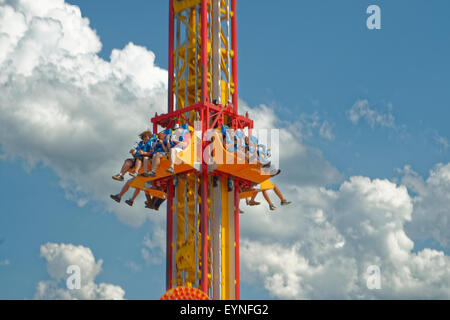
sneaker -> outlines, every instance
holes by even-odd
[[[272,204],[270,204],[269,207],[270,210],[273,211],[277,208]]]
[[[124,179],[123,175],[119,174],[112,176],[112,179],[119,181],[124,181]]]
[[[156,174],[152,169],[151,171],[147,171],[141,174],[142,177],[155,177],[156,175]]]
[[[139,175],[138,174],[135,170],[134,172],[130,172],[129,175],[135,178]]]
[[[239,213],[242,214],[244,213],[244,211],[240,209],[239,208]]]
[[[260,202],[257,202],[253,200],[250,200],[248,203],[249,207],[250,206],[260,205]]]
[[[145,208],[154,209],[152,205],[150,205],[148,201],[145,201]]]
[[[172,174],[175,172],[173,168],[170,168],[165,171]]]
[[[117,202],[120,203],[121,199],[119,196],[120,195],[110,195],[111,198]]]
[[[124,202],[130,206],[133,206],[133,201],[130,199],[129,199]]]
[[[291,204],[291,201],[284,200],[282,201],[281,202],[282,207],[283,206]]]

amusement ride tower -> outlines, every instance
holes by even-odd
[[[226,149],[221,142],[221,130],[225,125],[231,129],[252,132],[253,122],[247,115],[238,115],[236,0],[169,0],[169,56],[168,79],[168,109],[166,114],[156,115],[151,119],[154,132],[171,129],[177,123],[188,129],[191,135],[187,147],[177,155],[178,161],[174,168],[174,173],[167,172],[170,163],[164,159],[153,177],[138,177],[130,186],[142,189],[148,194],[167,200],[166,290],[170,291],[178,287],[197,288],[211,299],[240,299],[239,247],[239,199],[251,196],[253,187],[268,180],[269,175],[261,173],[257,164],[251,164]],[[165,186],[163,190],[154,187],[158,182]]]

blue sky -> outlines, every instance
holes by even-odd
[[[290,125],[302,132],[302,144],[316,151],[341,174],[340,179],[331,179],[327,186],[337,191],[342,182],[352,176],[386,179],[400,184],[408,174],[398,171],[408,164],[423,180],[427,179],[430,171],[439,163],[447,164],[449,160],[450,72],[450,27],[448,17],[450,6],[448,1],[355,1],[284,1],[276,4],[272,1],[238,1],[238,53],[239,95],[251,108],[264,104],[273,110],[281,124]],[[142,257],[144,238],[151,237],[153,220],[149,219],[138,227],[125,224],[100,201],[93,200],[82,206],[78,205],[61,185],[61,174],[48,163],[38,160],[32,168],[20,151],[13,152],[0,141],[1,202],[0,209],[0,299],[33,299],[38,282],[50,279],[44,258],[40,256],[40,247],[46,243],[72,243],[90,248],[96,259],[103,259],[102,270],[95,282],[113,283],[125,290],[127,299],[157,299],[164,291],[164,262],[149,264]],[[154,52],[156,66],[167,70],[168,1],[149,1],[65,0],[81,9],[82,16],[89,18],[91,28],[95,30],[102,44],[99,56],[109,62],[112,49],[122,49],[130,42]],[[241,298],[248,299],[287,297],[268,289],[268,285],[256,280],[241,283]],[[448,255],[449,249],[444,242],[429,236],[418,238],[405,231],[414,242],[416,252],[426,248],[441,250]],[[382,30],[368,30],[366,26],[366,8],[372,4],[380,5]],[[359,102],[370,115],[360,113],[358,120],[350,121],[350,110]],[[412,185],[404,182],[411,197],[415,195]],[[331,135],[320,134],[319,130],[324,124]],[[243,268],[242,277],[249,276],[249,269]],[[136,137],[122,137],[132,143]],[[14,150],[20,150],[20,140]],[[108,189],[105,194],[114,193]]]

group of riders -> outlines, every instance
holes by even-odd
[[[139,176],[146,177],[156,177],[156,171],[159,167],[162,159],[166,158],[170,161],[170,166],[166,171],[171,174],[175,173],[175,163],[177,158],[177,154],[185,149],[190,143],[191,135],[188,124],[179,125],[177,122],[172,129],[167,129],[154,135],[151,131],[144,131],[139,136],[141,140],[136,147],[129,151],[132,157],[125,160],[119,173],[111,177],[115,180],[120,181],[125,181],[124,175],[128,172],[131,177],[122,188],[120,193],[109,196],[117,202],[120,202],[123,195],[129,190],[131,182],[138,177],[140,169],[143,168],[143,173]],[[247,163],[256,163],[266,175],[272,177],[279,174],[280,170],[272,167],[270,160],[270,151],[263,145],[258,143],[257,137],[251,136],[246,136],[242,130],[233,130],[222,124],[221,131],[224,144],[228,152],[236,153],[244,157]],[[152,196],[145,191],[146,198],[145,207],[151,209],[158,210],[160,206],[165,200],[161,198]],[[153,189],[165,192],[167,188],[167,184],[162,178],[145,184]],[[280,204],[283,206],[292,203],[285,199],[276,185],[272,182],[270,187],[280,199]],[[252,196],[246,199],[246,204],[252,206],[261,204],[254,200],[258,193],[254,188],[255,192]],[[275,207],[267,194],[267,190],[260,189],[261,192],[269,205],[269,210],[275,210]],[[128,205],[133,206],[134,201],[141,191],[137,187],[132,197],[125,201]],[[230,178],[227,185],[230,191],[232,188],[232,183]],[[148,170],[148,161],[151,161],[151,170]]]

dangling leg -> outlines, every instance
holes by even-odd
[[[283,196],[282,194],[276,185],[274,185],[274,191],[275,193],[279,198],[281,202],[281,205],[288,205],[292,202],[291,201],[287,201]]]
[[[133,206],[134,201],[139,194],[140,193],[140,189],[138,189],[136,188],[134,193],[131,199],[129,199],[125,201],[128,205]]]
[[[268,195],[267,194],[266,190],[263,190],[262,192],[265,199],[269,205],[270,210],[272,210],[272,211],[276,209],[276,208],[271,201]]]
[[[133,167],[134,163],[134,161],[130,159],[126,159],[128,160],[125,160],[120,172],[120,173],[112,177],[114,180],[123,181],[124,179],[124,175],[129,169]]]
[[[256,202],[255,199],[257,195],[260,192],[258,191],[257,190],[248,202],[247,204],[250,206],[260,205],[260,202]]]
[[[177,151],[175,148],[171,148],[169,152],[169,156],[170,166],[166,171],[170,173],[174,173],[174,167]]]
[[[130,180],[123,186],[119,194],[114,195],[110,195],[111,198],[117,202],[119,202],[120,203],[122,196],[128,191],[130,186],[129,187],[131,180]]]
[[[140,157],[138,158],[136,158],[135,164],[135,168],[133,172],[130,173],[131,176],[136,177],[137,177],[137,176],[142,164],[142,161]]]

